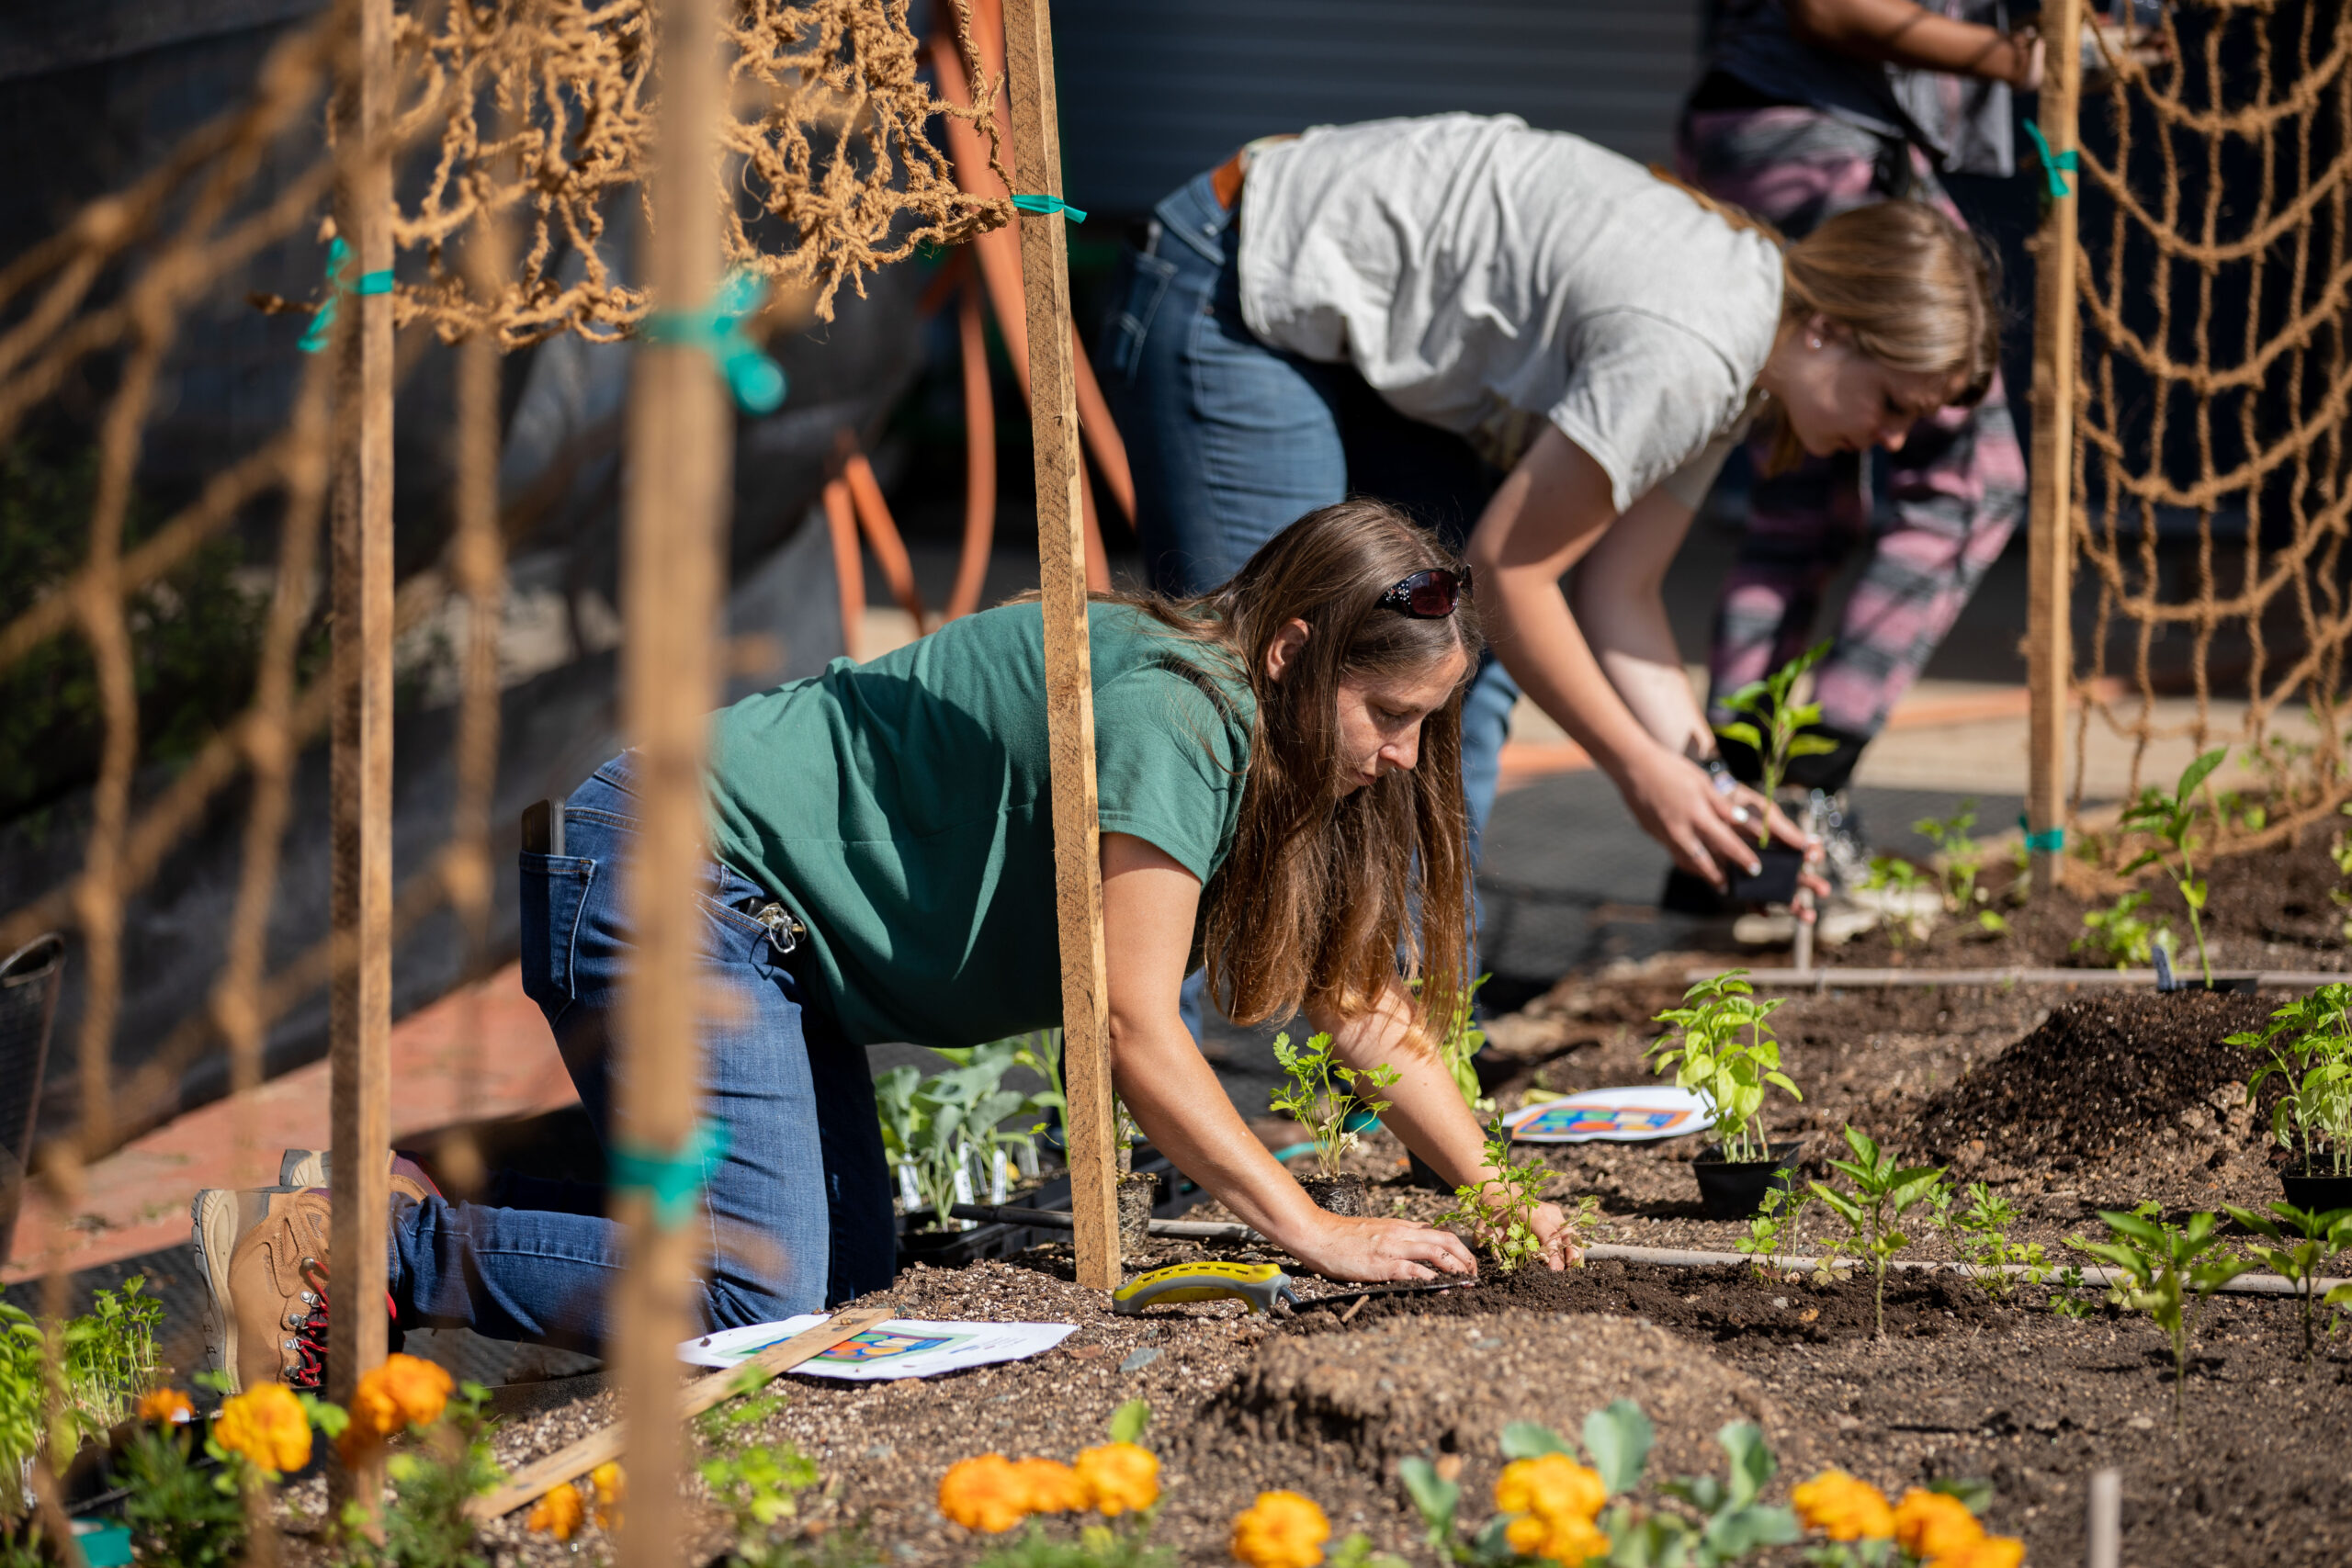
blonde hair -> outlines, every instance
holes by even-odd
[[[1801,321],[1816,315],[1849,333],[1858,350],[1893,369],[1942,378],[1958,385],[1948,403],[1967,407],[1983,400],[1998,367],[2001,321],[1996,272],[1988,251],[1967,231],[1936,207],[1914,199],[1889,200],[1849,209],[1826,219],[1801,239],[1788,241],[1773,226],[1733,205],[1718,200],[1661,168],[1651,172],[1737,230],[1761,233],[1781,246],[1783,256],[1782,322]],[[1779,421],[1767,472],[1781,471],[1804,455],[1784,417]]]

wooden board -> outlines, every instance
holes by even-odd
[[[1065,1047],[1064,1070],[1078,1283],[1093,1290],[1111,1290],[1120,1278],[1091,674],[1087,611],[1080,442],[1075,399],[1069,293],[1063,216],[1019,215],[1037,504]],[[1015,165],[1028,192],[1059,197],[1062,186],[1047,0],[1006,0],[1004,10]]]
[[[2073,672],[2070,604],[2073,542],[2074,404],[2077,361],[2076,331],[2077,200],[2073,196],[2052,201],[2033,247],[2036,259],[2036,310],[2029,557],[2030,597],[2027,645],[2030,685],[2028,827],[2032,834],[2061,828],[2065,823],[2067,694]],[[2049,51],[2039,121],[2054,154],[2076,149],[2080,74],[2078,51],[2053,42]],[[2082,29],[2082,0],[2050,0],[2043,12],[2043,35],[2054,40],[2073,40]],[[2032,888],[2039,893],[2053,886],[2060,855],[2041,850],[2031,856]]]
[[[678,1420],[686,1421],[734,1395],[751,1373],[764,1380],[803,1363],[895,1315],[890,1308],[871,1308],[837,1314],[827,1322],[775,1345],[738,1366],[708,1375],[684,1387],[679,1397]],[[625,1452],[626,1428],[616,1423],[524,1467],[497,1490],[468,1504],[468,1515],[478,1519],[499,1518]]]

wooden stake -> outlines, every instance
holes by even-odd
[[[2026,812],[2030,835],[2063,829],[2065,821],[2066,694],[2072,678],[2071,583],[2075,389],[2077,370],[2077,198],[2073,195],[2052,200],[2034,247],[2036,254],[2036,331],[2030,475],[2029,657],[2030,694],[2030,772]],[[2080,63],[2075,42],[2082,27],[2082,0],[2050,0],[2043,12],[2044,36],[2052,39],[2040,106],[2041,125],[2054,155],[2076,149]],[[2031,853],[2031,888],[2037,896],[2053,887],[2060,855],[2047,849]]]
[[[1092,709],[1079,426],[1075,403],[1068,269],[1061,215],[1019,215],[1037,504],[1065,1043],[1066,1115],[1079,1284],[1095,1290],[1112,1290],[1120,1279]],[[1061,172],[1047,0],[1005,0],[1013,148],[1023,184],[1038,194],[1061,195]]]
[[[623,728],[634,748],[640,829],[627,884],[635,951],[620,1008],[618,1140],[657,1158],[676,1155],[692,1138],[701,1096],[696,894],[703,866],[704,734],[715,701],[721,543],[731,487],[732,426],[718,369],[701,346],[639,342],[632,392],[625,489]],[[674,1412],[677,1343],[694,1331],[698,1225],[657,1225],[650,1192],[615,1187],[612,1216],[628,1228],[630,1266],[616,1286],[610,1351],[628,1408],[627,1441],[636,1472],[616,1558],[623,1568],[652,1568],[676,1562],[684,1534],[677,1513],[682,1435]],[[648,284],[659,310],[707,310],[719,286],[721,239],[716,174],[717,122],[722,91],[715,0],[672,0],[660,10],[662,88],[651,182]]]
[[[328,1396],[347,1407],[358,1378],[385,1359],[390,1143],[389,1066],[392,882],[393,299],[345,290],[335,300],[339,326],[334,336],[336,430],[332,513],[332,659],[335,683],[331,725],[331,925],[335,956],[330,998],[331,1130],[335,1187],[330,1224]],[[339,0],[342,39],[334,110],[342,150],[334,202],[337,232],[350,249],[347,279],[393,267],[389,122],[392,96],[392,0]],[[379,1460],[356,1472],[331,1471],[337,1493],[373,1511],[381,1487]]]

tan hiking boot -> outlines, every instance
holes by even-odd
[[[238,1335],[235,1315],[230,1311],[229,1270],[237,1243],[266,1217],[273,1194],[289,1194],[294,1189],[283,1186],[274,1189],[200,1190],[191,1203],[191,1247],[207,1288],[202,1316],[206,1350],[210,1367],[235,1379],[238,1356]]]
[[[282,1151],[279,1187],[293,1189],[332,1186],[332,1151],[288,1148]],[[390,1193],[395,1196],[406,1196],[420,1201],[426,1196],[440,1197],[442,1193],[418,1162],[400,1151],[393,1151],[390,1161]]]
[[[236,1244],[226,1271],[225,1291],[215,1285],[215,1310],[224,1321],[224,1364],[237,1391],[274,1380],[304,1391],[322,1388],[329,1320],[326,1295],[330,1203],[323,1190],[263,1193],[266,1210]]]

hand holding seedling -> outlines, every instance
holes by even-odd
[[[1747,684],[1722,699],[1723,706],[1747,717],[1713,728],[1720,738],[1750,747],[1758,755],[1761,771],[1761,792],[1768,800],[1775,798],[1792,761],[1804,756],[1827,754],[1838,750],[1835,741],[1804,732],[1821,720],[1821,707],[1817,703],[1795,704],[1792,699],[1796,682],[1827,654],[1830,645],[1824,641],[1760,680]],[[1760,821],[1758,826],[1758,843],[1762,846],[1777,829]],[[1802,835],[1784,838],[1783,842],[1802,842]]]

